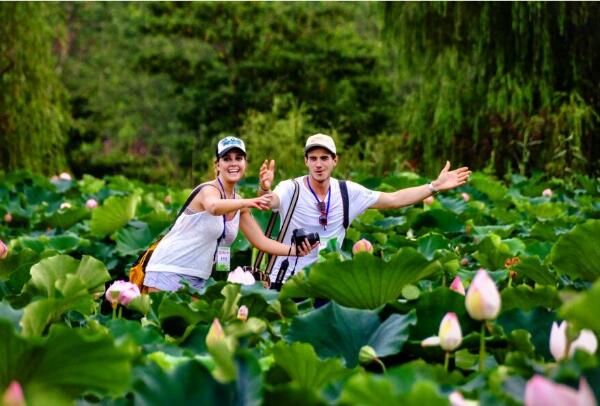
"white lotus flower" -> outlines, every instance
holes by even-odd
[[[427,338],[421,342],[421,347],[439,346],[443,349],[448,352],[452,351],[459,347],[462,342],[462,333],[459,321],[455,313],[450,312],[445,315],[440,324],[439,328],[438,335]]]
[[[553,322],[550,335],[550,351],[557,362],[568,357],[571,358],[577,349],[583,350],[591,354],[596,352],[598,344],[596,337],[592,331],[585,329],[581,330],[580,335],[570,344],[568,354],[567,353],[567,333],[568,323],[564,321],[559,324]]]
[[[244,285],[252,285],[256,282],[251,272],[246,272],[240,267],[236,267],[233,271],[229,272],[227,280],[228,282],[237,283]]]

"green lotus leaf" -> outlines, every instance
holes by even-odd
[[[549,270],[547,266],[543,264],[538,257],[520,257],[520,263],[512,267],[518,274],[520,276],[526,277],[541,285],[555,285],[557,282],[557,276]]]
[[[124,226],[134,217],[137,206],[141,199],[139,195],[135,194],[125,197],[112,196],[105,200],[103,205],[94,210],[92,216],[90,225],[92,234],[99,237],[103,237],[112,233],[118,230]]]
[[[77,275],[81,280],[86,289],[92,293],[102,293],[104,290],[104,283],[110,280],[110,276],[104,264],[93,257],[84,255],[81,262],[67,255],[57,255],[40,261],[31,268],[31,279],[29,285],[46,296],[51,297],[55,296],[58,281],[66,278],[69,274]]]
[[[147,249],[154,241],[154,236],[146,223],[142,223],[140,227],[129,227],[119,230],[116,235],[116,248],[119,253],[124,256],[134,255],[135,256],[139,255],[142,251]]]
[[[497,324],[499,324],[508,336],[513,330],[527,330],[531,335],[531,341],[536,348],[536,352],[548,360],[552,358],[549,349],[549,339],[552,322],[556,319],[554,311],[550,311],[544,308],[539,307],[527,311],[515,308],[503,312],[498,316]]]
[[[418,322],[417,325],[411,328],[411,339],[416,339],[421,340],[434,335],[438,334],[439,326],[441,321],[447,312],[454,312],[460,322],[463,334],[466,335],[470,332],[476,331],[480,328],[480,324],[472,320],[468,314],[465,307],[465,296],[458,293],[445,287],[440,287],[430,292],[422,292],[416,302],[412,302],[405,304],[395,303],[390,306],[401,312],[407,312],[415,308]]]
[[[298,341],[312,344],[320,357],[344,357],[347,367],[351,368],[357,365],[360,348],[366,345],[371,346],[380,358],[400,352],[407,338],[409,326],[416,324],[416,318],[414,313],[403,315],[395,314],[391,316],[382,323],[379,318],[378,311],[352,309],[341,306],[331,301],[327,305],[298,317],[294,318],[286,337],[287,341]]]
[[[560,317],[576,323],[578,327],[594,330],[599,337],[600,335],[600,319],[598,318],[595,310],[600,308],[600,280],[597,280],[589,290],[580,293],[573,299],[563,304],[559,310]]]
[[[73,206],[72,208],[63,210],[63,209],[53,212],[50,216],[45,216],[44,223],[49,226],[55,228],[67,229],[80,222],[85,219],[90,218],[90,211],[82,206]]]
[[[588,281],[595,281],[600,275],[600,220],[588,220],[587,222],[577,225],[569,232],[561,236],[552,249],[550,257],[552,263],[559,274],[567,275],[573,278],[581,278]]]
[[[432,260],[436,251],[442,249],[451,249],[450,241],[447,238],[440,234],[434,233],[429,233],[422,236],[417,239],[417,248],[419,252],[425,256],[428,260]]]
[[[502,290],[501,295],[502,311],[507,311],[511,309],[518,308],[526,311],[538,307],[543,307],[549,309],[557,309],[561,304],[557,289],[551,286],[537,286],[533,288],[528,285],[523,284],[516,287],[509,287]]]
[[[342,404],[363,405],[370,405],[374,406],[387,405],[399,405],[420,406],[424,405],[441,406],[450,404],[446,396],[441,394],[436,384],[430,381],[417,381],[406,393],[401,393],[395,386],[392,378],[388,376],[378,376],[362,372],[351,377],[343,388],[340,399]]]
[[[76,235],[72,233],[66,233],[61,235],[49,237],[48,242],[48,247],[62,254],[70,252],[76,249],[85,240]]]
[[[154,363],[150,363],[148,366],[136,368],[134,372],[133,394],[136,404],[155,405],[171,404],[176,405],[248,405],[257,406],[262,403],[260,368],[257,361],[251,356],[246,354],[235,359],[239,366],[237,379],[235,383],[222,384],[216,381],[208,370],[199,361],[193,360],[178,366],[174,370],[167,372]]]
[[[512,233],[514,229],[514,225],[490,225],[486,226],[472,226],[472,235],[477,236],[484,237],[492,233],[493,233],[501,237],[508,237]]]
[[[433,230],[445,233],[456,233],[464,231],[464,223],[456,214],[448,210],[436,209],[425,211],[418,215],[411,226],[414,230]]]
[[[505,244],[499,236],[495,234],[490,234],[479,243],[477,250],[473,255],[484,268],[493,271],[504,268],[505,260],[515,255],[511,251],[509,245]]]
[[[494,201],[498,201],[504,199],[507,194],[507,190],[505,186],[500,182],[492,177],[479,172],[471,174],[469,181],[470,186],[486,194],[490,199]]]
[[[21,291],[26,282],[28,282],[30,278],[30,270],[32,266],[39,261],[40,257],[39,253],[29,249],[23,249],[13,255],[12,251],[6,259],[0,261],[0,281],[7,281],[6,285],[10,293],[14,293],[15,294]]]
[[[112,338],[101,330],[72,329],[62,326],[52,326],[47,339],[26,339],[16,334],[9,322],[0,319],[0,340],[3,344],[0,348],[0,387],[5,387],[14,379],[19,381],[26,393],[30,387],[42,387],[60,391],[60,393],[73,399],[81,395],[85,392],[94,391],[100,394],[115,396],[121,395],[129,386],[131,371],[132,348],[115,345]]]
[[[340,359],[332,359],[322,360],[317,356],[313,347],[309,344],[296,342],[288,345],[281,341],[273,347],[273,352],[276,364],[282,367],[287,373],[293,381],[303,388],[317,390],[334,380],[341,378],[352,372],[345,368]]]
[[[375,309],[390,301],[397,299],[402,294],[402,289],[405,285],[412,284],[440,270],[442,265],[437,261],[429,261],[413,248],[409,247],[403,247],[387,262],[375,256],[365,253],[359,253],[350,261],[329,260],[317,264],[305,275],[301,272],[285,284],[281,293],[281,298],[300,297],[312,297],[329,298],[344,306],[365,309]]]

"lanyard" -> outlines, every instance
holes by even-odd
[[[325,217],[327,218],[328,216],[330,205],[331,184],[330,183],[328,190],[327,199],[327,203]],[[310,180],[308,176],[307,178],[307,182],[309,189],[315,198],[318,204],[324,203],[324,201],[322,202],[319,200],[316,194],[312,188],[310,184]]]
[[[219,239],[220,241],[225,239],[226,233],[226,214],[224,214],[223,217],[223,232],[220,238]],[[217,180],[219,184],[224,196],[227,200],[227,196],[223,185],[219,177],[217,175]],[[235,199],[235,189],[234,187],[232,198]]]

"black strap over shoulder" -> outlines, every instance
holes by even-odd
[[[298,182],[294,179],[292,181],[294,185],[294,190],[290,204],[290,206],[282,223],[280,229],[277,239],[278,242],[282,242],[289,227],[290,222],[298,201],[300,190]],[[273,212],[270,218],[265,234],[269,239],[272,233],[278,214]],[[277,256],[271,255],[266,269],[265,270],[265,274],[269,275],[272,271]],[[254,269],[258,269],[262,260],[264,255],[264,251],[260,251],[255,259],[253,266]]]
[[[349,226],[349,198],[348,193],[347,184],[345,180],[340,180],[339,183],[340,190],[342,199],[343,209],[343,227],[347,230]]]

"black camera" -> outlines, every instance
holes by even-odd
[[[302,228],[298,228],[293,230],[291,240],[292,244],[296,244],[296,252],[298,252],[302,242],[303,242],[306,238],[311,246],[315,244],[316,242],[320,242],[320,238],[318,233],[308,233]]]

